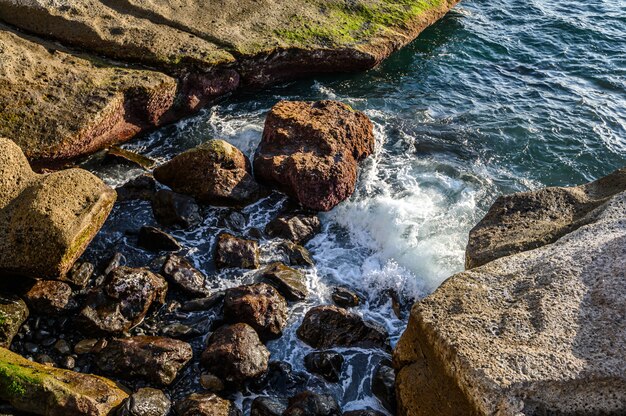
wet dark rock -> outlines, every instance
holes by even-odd
[[[178,194],[168,190],[159,190],[154,196],[152,200],[152,208],[155,219],[161,226],[172,227],[190,228],[201,223],[202,219],[200,208],[193,198],[185,195]]]
[[[259,267],[259,251],[258,242],[251,240],[242,239],[226,233],[218,237],[215,259],[216,266],[219,268],[234,268],[255,269]]]
[[[111,272],[119,267],[123,266],[126,264],[126,260],[122,253],[116,252],[112,257],[106,267],[104,273],[105,276],[109,275]]]
[[[48,366],[55,367],[56,365],[55,361],[49,356],[45,354],[40,354],[35,357],[35,361],[40,364]]]
[[[142,200],[151,201],[156,191],[156,182],[151,174],[144,174],[132,179],[116,189],[118,196],[118,201]]]
[[[155,165],[155,161],[148,157],[126,149],[116,146],[111,146],[106,152],[103,162],[106,163],[117,163],[134,166],[147,170],[151,169]]]
[[[265,192],[257,183],[252,176],[250,163],[246,156],[238,149],[223,140],[210,140],[197,147],[187,151],[175,157],[170,161],[155,169],[154,174],[158,181],[168,186],[177,192],[193,196],[198,202],[209,205],[242,207],[254,202],[263,196]]]
[[[200,335],[202,333],[195,328],[179,323],[172,323],[174,324],[167,325],[161,328],[160,332],[162,336],[173,338],[189,338]]]
[[[224,326],[215,331],[209,339],[207,348],[202,355],[201,360],[204,367],[208,369],[219,378],[230,384],[239,385],[247,380],[259,377],[267,370],[270,353],[260,340],[255,330],[244,322],[228,326]]]
[[[383,413],[378,411],[372,410],[353,410],[355,411],[351,411],[345,412],[344,411],[343,416],[387,416]]]
[[[241,213],[237,211],[232,211],[229,215],[225,217],[223,221],[225,226],[233,230],[238,231],[244,231],[247,222],[245,216]]]
[[[303,273],[295,269],[289,267],[281,263],[276,262],[271,264],[261,271],[259,279],[268,283],[273,286],[289,301],[297,301],[304,300],[308,294],[308,289],[306,285],[306,278]]]
[[[171,283],[185,292],[190,295],[198,297],[205,296],[209,294],[208,290],[205,286],[206,277],[198,270],[192,266],[190,262],[183,258],[170,253],[163,266],[162,271],[163,276]]]
[[[44,315],[57,315],[67,311],[71,305],[72,295],[72,289],[68,284],[58,281],[47,281],[44,280],[36,282],[24,296],[32,311]]]
[[[217,393],[218,392],[223,391],[225,387],[223,381],[218,377],[210,373],[203,373],[200,377],[200,383],[203,388],[209,391]]]
[[[333,288],[332,298],[334,303],[338,306],[343,308],[354,307],[358,306],[362,300],[360,296],[355,292],[349,289],[342,287]]]
[[[144,226],[139,230],[138,244],[142,247],[155,252],[164,251],[179,251],[182,247],[174,237],[167,233],[157,228],[149,226]]]
[[[84,339],[80,341],[74,346],[74,351],[76,354],[81,355],[90,353],[95,352],[96,347],[99,341],[98,339]]]
[[[115,375],[126,379],[133,378],[140,378],[150,382],[166,385],[172,384],[177,375],[179,370],[187,364],[193,355],[192,347],[183,341],[161,337],[137,336],[129,338],[111,340],[107,345],[98,355],[96,362],[101,371],[107,374]]]
[[[25,342],[23,346],[25,351],[30,354],[34,354],[38,352],[39,350],[39,346],[36,344],[32,342]]]
[[[74,285],[80,288],[84,288],[92,277],[95,271],[95,267],[92,263],[86,262],[76,262],[68,274],[65,280]]]
[[[285,403],[277,399],[265,396],[262,396],[255,398],[251,405],[250,416],[282,416],[285,411],[287,407]]]
[[[109,333],[122,333],[128,330],[143,320],[153,303],[163,304],[167,290],[167,282],[160,276],[153,273],[146,269],[137,269],[125,267],[118,267],[108,275],[106,284],[101,288],[94,291],[89,295],[84,308],[79,315],[80,324],[79,328],[84,330]]]
[[[225,292],[224,305],[224,320],[228,323],[237,323],[242,322],[247,324],[256,330],[262,340],[269,340],[277,338],[281,336],[287,322],[287,302],[278,292],[274,287],[264,283],[257,283],[259,284],[247,285],[229,289]]]
[[[335,306],[318,306],[309,310],[297,332],[299,338],[313,347],[319,349],[328,349],[336,347],[349,347],[356,346],[370,348],[378,348],[390,350],[388,335],[385,329],[376,323],[364,321],[362,317],[356,314]]]
[[[313,214],[288,214],[278,216],[267,224],[265,231],[268,236],[275,238],[282,238],[300,244],[306,243],[321,231],[321,224],[317,215]]]
[[[171,403],[168,397],[160,390],[152,388],[141,388],[131,395],[117,412],[117,416],[166,416],[169,414],[171,407]]]
[[[330,395],[325,394],[323,395],[317,394],[310,391],[305,391],[289,399],[289,405],[283,415],[286,416],[341,416],[342,412],[336,400]]]
[[[301,391],[306,387],[309,376],[302,372],[296,372],[289,363],[281,361],[273,361],[269,363],[268,371],[260,377],[249,383],[248,386],[253,392],[257,393],[270,394],[274,397],[290,397]]]
[[[306,369],[310,372],[321,376],[330,382],[338,382],[340,378],[343,362],[344,364],[344,359],[342,355],[333,351],[324,351],[322,352],[313,352],[306,355],[304,361]]]
[[[65,356],[61,361],[60,365],[61,367],[66,369],[71,370],[75,368],[76,364],[75,358],[71,356]]]
[[[60,354],[64,355],[69,354],[70,354],[72,350],[69,344],[66,340],[62,339],[59,339],[54,345],[54,350]]]
[[[7,348],[11,345],[12,341],[29,315],[29,311],[25,302],[20,298],[10,295],[0,295],[0,347],[5,347]]]
[[[224,298],[224,291],[219,291],[210,295],[205,298],[194,299],[186,302],[182,305],[181,310],[186,312],[203,311],[211,309],[217,306]]]
[[[396,380],[395,372],[391,365],[383,362],[376,368],[372,382],[372,391],[377,398],[378,398],[385,408],[393,414],[395,414],[397,406],[396,403],[395,378]]]
[[[298,244],[294,243],[290,241],[283,241],[277,248],[277,250],[283,253],[289,265],[294,266],[306,266],[313,267],[315,264],[308,250],[302,246]]]
[[[241,416],[241,411],[231,402],[211,393],[205,394],[195,393],[176,403],[176,414],[179,416]]]

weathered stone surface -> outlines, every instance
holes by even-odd
[[[19,410],[40,415],[51,416],[83,415],[90,416],[108,416],[129,396],[121,389],[113,382],[104,378],[41,365],[30,361],[15,354],[4,348],[0,348],[0,400],[6,400]]]
[[[308,371],[312,373],[318,374],[327,380],[334,383],[339,381],[344,360],[342,355],[333,351],[324,351],[320,352],[313,352],[306,355],[304,359],[305,366]]]
[[[256,269],[259,267],[259,250],[258,241],[242,239],[226,233],[222,233],[218,238],[215,256],[215,263],[218,268],[233,268]]]
[[[308,289],[306,285],[306,278],[303,273],[295,269],[288,267],[281,263],[272,263],[261,271],[259,278],[264,281],[266,281],[273,286],[287,299],[291,301],[295,301],[304,300],[308,293]]]
[[[167,227],[174,227],[189,228],[198,225],[202,220],[200,209],[193,198],[166,190],[159,190],[154,196],[152,200],[152,208],[154,216],[158,223]]]
[[[354,346],[390,349],[387,331],[379,325],[372,322],[364,321],[362,317],[356,314],[335,306],[318,306],[309,310],[297,332],[299,338],[313,347],[319,349],[329,349],[335,347],[349,347]]]
[[[200,271],[195,268],[184,258],[171,254],[167,258],[163,266],[162,273],[168,281],[190,295],[196,297],[209,296],[209,291],[205,285],[206,277]]]
[[[623,345],[626,335],[626,219],[626,192],[621,192],[594,209],[585,222],[553,243],[498,259],[449,278],[436,292],[413,306],[408,327],[397,346],[393,361],[398,372],[396,386],[400,415],[424,415],[436,413],[442,415],[471,414],[525,415],[542,414],[622,414],[626,411],[626,349]],[[527,218],[515,210],[511,213],[536,234],[546,217],[535,213],[546,211],[541,206],[528,211]],[[521,202],[526,197],[535,204],[543,199],[540,191],[508,199]],[[586,188],[594,198],[602,198],[602,180]],[[551,196],[565,192],[548,189],[545,194]],[[554,228],[547,226],[542,229],[553,236]],[[550,208],[554,200],[549,197],[545,200]],[[567,191],[582,196],[580,189]],[[520,244],[516,250],[533,247]],[[539,240],[549,244],[552,238]]]
[[[70,301],[72,297],[72,289],[68,284],[58,281],[37,281],[24,296],[33,311],[40,314],[47,315],[53,315],[60,314],[66,311],[70,305]]]
[[[221,327],[210,336],[208,346],[202,355],[202,364],[214,374],[226,382],[237,385],[261,375],[267,370],[270,353],[262,343],[254,329],[245,323],[240,323],[232,325]]]
[[[502,196],[496,200],[486,215],[471,231],[466,253],[466,269],[476,267],[498,258],[519,252],[536,248],[550,243],[586,224],[593,222],[602,211],[601,206],[617,193],[626,191],[626,167],[596,181],[576,187],[558,187],[546,188],[535,191]]]
[[[248,285],[229,289],[225,292],[224,303],[224,318],[227,323],[246,323],[256,330],[262,340],[269,340],[277,338],[281,336],[287,322],[287,302],[273,287],[264,283]]]
[[[303,244],[307,242],[321,231],[321,224],[317,215],[295,214],[289,214],[285,215],[280,215],[268,223],[264,231],[271,237],[281,238],[295,242],[299,244]]]
[[[173,339],[161,337],[136,336],[131,338],[115,339],[109,341],[107,345],[99,354],[96,362],[99,368],[107,374],[115,375],[124,378],[139,378],[163,385],[170,385],[177,376],[179,370],[185,366],[193,356],[192,348],[188,343]]]
[[[255,175],[260,181],[283,191],[294,198],[305,208],[317,211],[328,211],[353,193],[356,185],[358,162],[373,153],[375,141],[372,122],[362,113],[355,111],[346,105],[335,101],[305,102],[294,102],[282,101],[273,107],[266,120],[262,141],[257,149],[254,160]]]
[[[140,229],[138,239],[138,244],[142,247],[154,252],[165,251],[178,251],[182,249],[182,247],[178,241],[171,235],[155,227],[145,226]]]
[[[197,147],[180,154],[154,171],[155,178],[160,182],[168,186],[177,192],[195,197],[197,201],[208,205],[227,206],[245,206],[259,199],[265,193],[252,177],[250,162],[240,150],[223,140],[210,140]]]
[[[22,325],[25,322],[29,315],[29,311],[24,301],[16,296],[0,294],[0,347],[10,347],[12,341]]]
[[[176,403],[176,412],[178,416],[241,416],[241,411],[236,407],[234,403],[219,397],[214,394],[205,394],[195,393]]]
[[[98,332],[113,333],[123,333],[142,321],[153,303],[164,303],[167,290],[167,282],[160,276],[153,273],[146,269],[134,269],[126,267],[118,267],[108,275],[106,284],[89,295],[84,309],[80,312],[79,317],[81,324],[81,329]]]
[[[36,278],[46,278],[53,279],[65,276],[105,221],[112,208],[117,195],[99,179],[87,171],[76,169],[67,170],[45,175],[38,175],[32,171],[26,158],[18,146],[10,140],[0,138],[0,274],[7,275],[15,274]]]
[[[316,394],[310,391],[305,391],[289,399],[289,405],[283,416],[340,416],[342,413],[338,404],[332,396],[327,394],[322,395]]]
[[[166,416],[169,414],[171,407],[171,403],[168,397],[160,390],[152,388],[141,388],[131,395],[117,412],[115,416]]]

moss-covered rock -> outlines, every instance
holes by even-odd
[[[37,174],[32,171],[26,158],[18,146],[10,140],[0,138],[0,274],[49,279],[63,278],[101,227],[111,210],[116,198],[115,192],[94,175],[81,169],[72,169],[44,175]]]
[[[128,397],[127,393],[112,381],[98,376],[83,374],[42,365],[30,361],[4,348],[0,348],[0,399],[7,401],[18,410],[29,412],[40,415],[51,416],[85,415],[92,416],[104,416],[113,414],[114,410]]]

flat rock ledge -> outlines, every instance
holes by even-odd
[[[0,134],[13,138],[32,160],[44,164],[77,157],[128,139],[138,133],[178,119],[239,88],[256,87],[314,74],[357,71],[372,68],[392,53],[416,38],[420,32],[443,16],[456,4],[457,0],[298,0],[287,3],[270,0],[252,0],[211,2],[134,0],[113,1],[87,0],[71,3],[43,0],[0,0],[0,35]]]
[[[0,137],[0,276],[13,275],[25,276],[37,279],[58,279],[64,277],[101,227],[109,214],[116,199],[116,193],[95,176],[81,169],[73,169],[42,175],[33,172],[26,158],[20,149],[14,142]]]
[[[451,277],[432,295],[414,305],[407,329],[394,351],[394,365],[397,371],[396,388],[400,415],[512,415],[567,414],[592,415],[626,413],[626,224],[626,183],[623,169],[598,181],[581,187],[556,190],[549,189],[506,197],[520,207],[532,204],[535,208],[527,212],[513,211],[519,222],[526,225],[543,244],[531,246],[519,245],[507,255]],[[566,203],[571,212],[589,212],[585,221],[555,237],[554,227],[545,227],[547,238],[541,239],[537,231],[544,217],[535,213],[558,208],[553,206],[555,192],[562,195],[576,195],[581,205]],[[593,210],[584,208],[589,200]]]

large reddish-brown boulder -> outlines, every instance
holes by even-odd
[[[374,152],[375,141],[372,124],[366,115],[336,101],[300,102],[283,101],[275,105],[267,117],[262,140],[256,152],[254,160],[254,168],[257,179],[283,191],[297,200],[303,207],[318,211],[328,211],[351,195],[355,190],[358,163]]]

